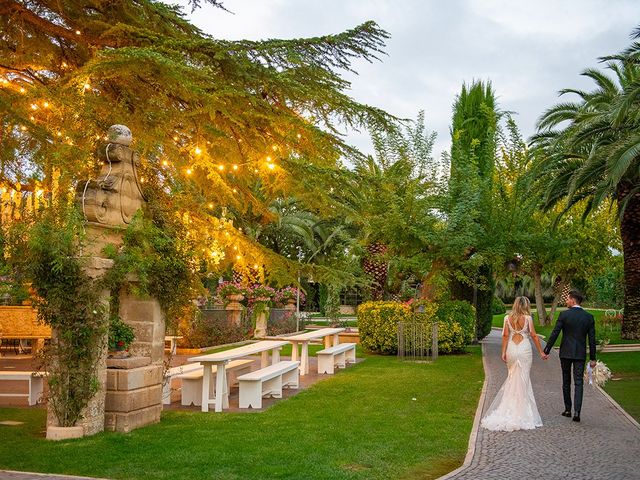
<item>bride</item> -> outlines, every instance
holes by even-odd
[[[508,369],[508,376],[489,408],[481,423],[484,428],[496,431],[511,431],[525,429],[533,429],[543,425],[536,404],[530,380],[530,371],[532,360],[531,338],[542,358],[546,360],[548,356],[543,351],[535,331],[530,311],[530,303],[527,297],[522,296],[516,298],[510,315],[505,316],[502,337],[502,360],[506,362]]]

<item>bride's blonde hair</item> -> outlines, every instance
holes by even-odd
[[[511,316],[512,318],[523,317],[527,315],[531,316],[530,309],[530,303],[529,299],[525,296],[515,297],[515,300],[513,304]]]

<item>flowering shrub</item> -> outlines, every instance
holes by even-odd
[[[397,324],[402,321],[406,322],[411,320],[411,309],[406,305],[398,302],[386,301],[372,301],[363,303],[359,306],[357,311],[358,325],[361,343],[364,348],[370,351],[385,354],[393,354],[397,352]]]
[[[258,298],[265,298],[272,299],[276,295],[276,291],[271,287],[259,284],[254,285],[254,286],[247,289],[247,295],[249,299],[254,300]]]
[[[294,287],[289,286],[277,291],[274,298],[275,303],[279,305],[283,305],[287,303],[287,301],[292,299],[296,299],[298,290]],[[300,305],[304,305],[306,298],[304,292],[300,289]]]
[[[449,323],[442,321],[438,321],[438,353],[443,354],[461,352],[464,350],[465,342],[465,336],[462,327],[457,322]]]
[[[472,305],[467,302],[466,301],[445,301],[438,304],[436,315],[439,322],[443,322],[447,324],[458,324],[461,328],[463,336],[463,344],[468,344],[473,342],[476,334],[476,318],[475,311]]]
[[[217,298],[223,299],[230,295],[246,295],[246,292],[244,288],[241,284],[232,282],[224,282],[219,285],[216,291]]]

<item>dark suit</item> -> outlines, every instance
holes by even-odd
[[[548,354],[553,346],[560,332],[563,333],[559,354],[561,362],[563,381],[563,394],[566,411],[571,411],[571,373],[573,369],[574,393],[574,408],[576,415],[580,414],[583,392],[583,379],[586,356],[586,340],[588,336],[589,344],[590,360],[596,360],[595,324],[593,316],[577,305],[561,313],[545,347],[544,352]]]

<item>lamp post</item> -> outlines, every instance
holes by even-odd
[[[298,267],[297,278],[296,301],[296,331],[300,331],[300,284],[301,280],[300,275],[300,264],[302,256],[302,250],[300,246],[298,246]]]

